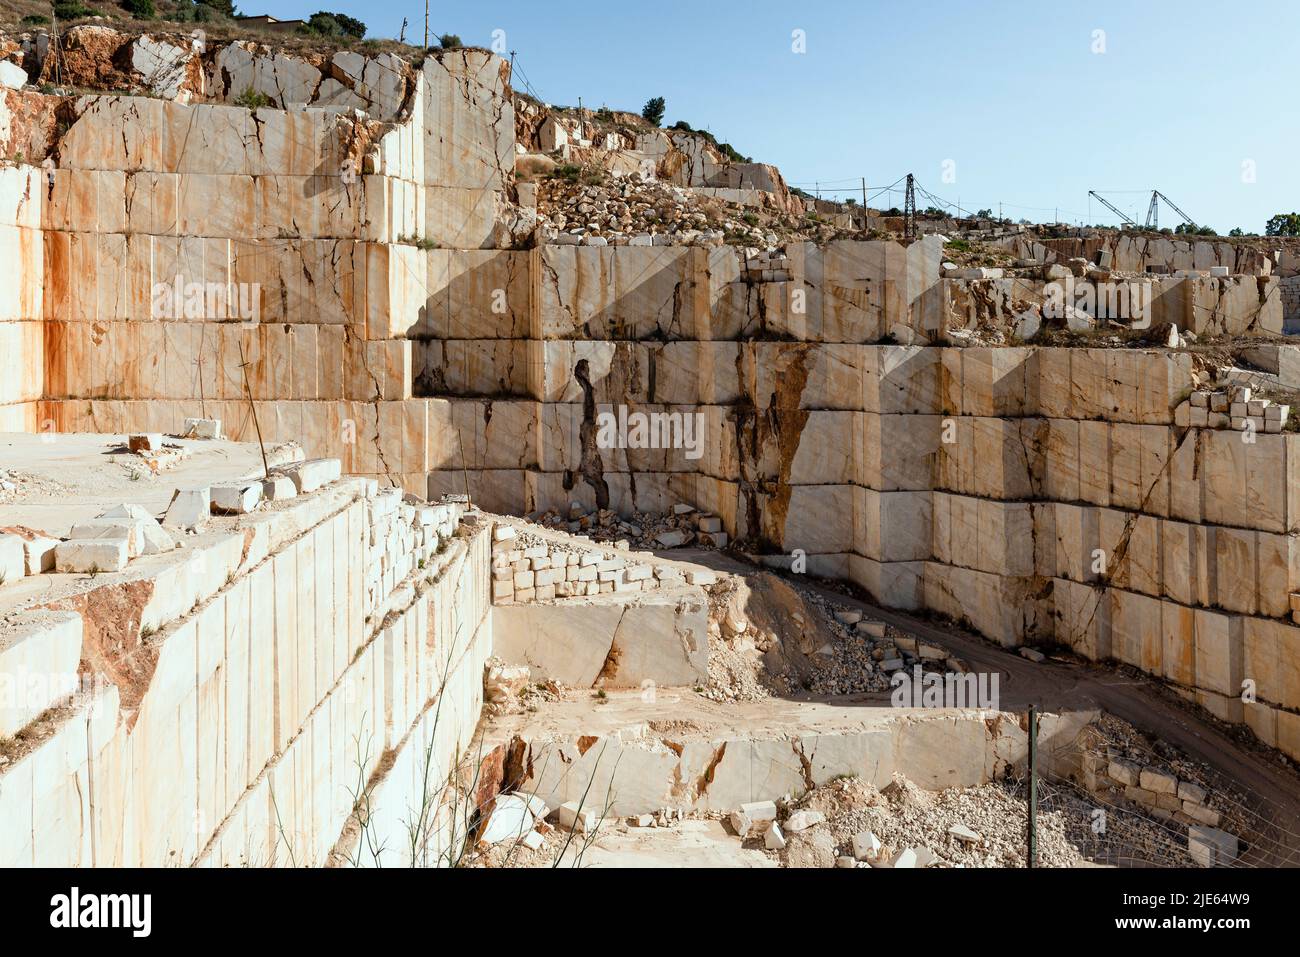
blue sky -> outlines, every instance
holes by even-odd
[[[489,46],[498,28],[533,86],[546,102],[637,110],[650,96],[665,96],[668,124],[680,119],[710,130],[748,156],[778,165],[792,184],[852,187],[864,175],[871,192],[910,171],[935,195],[971,210],[984,207],[1037,221],[1054,218],[1111,224],[1115,217],[1086,195],[1094,188],[1141,221],[1152,188],[1158,188],[1197,221],[1225,232],[1235,225],[1258,232],[1272,213],[1300,209],[1300,131],[1294,87],[1300,3],[1245,5],[1200,0],[1129,2],[815,0],[804,2],[681,0],[587,4],[430,0],[433,33],[456,32],[466,44]],[[327,0],[332,8],[361,18],[374,36],[396,36],[406,15],[408,41],[423,32],[423,5]],[[270,0],[242,11],[298,18],[319,8],[293,0]],[[804,30],[806,53],[792,52],[794,30]],[[1172,210],[1161,207],[1161,226],[1180,222]]]

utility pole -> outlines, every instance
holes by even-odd
[[[427,53],[429,46],[429,0],[425,0],[424,33],[424,49]]]
[[[865,177],[862,177],[861,181],[862,197],[862,203],[864,211],[864,217],[867,204],[867,189]]]
[[[906,185],[904,209],[904,239],[915,239],[917,234],[914,174],[908,173],[906,179]]]
[[[1028,768],[1029,772],[1028,825],[1027,842],[1028,846],[1027,867],[1031,869],[1037,867],[1036,852],[1037,779],[1037,731],[1038,719],[1036,706],[1031,704],[1028,715]]]

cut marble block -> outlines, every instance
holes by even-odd
[[[866,590],[885,606],[904,610],[916,610],[926,607],[926,577],[927,562],[901,562],[885,563],[854,554],[850,558],[850,575],[853,582]]]
[[[1112,657],[1120,661],[1132,665],[1150,673],[1160,674],[1163,670],[1163,658],[1162,603],[1157,599],[1112,587],[1107,590],[1111,601],[1110,621]]]
[[[1242,690],[1243,670],[1244,633],[1243,619],[1197,608],[1194,621],[1197,687],[1228,696],[1239,696]]]
[[[1195,610],[1171,601],[1162,601],[1161,606],[1162,670],[1164,677],[1186,688],[1196,687],[1196,676]]]
[[[967,623],[981,634],[1009,648],[1033,641],[1039,634],[1049,634],[1052,626],[1051,604],[1043,599],[1033,579],[1011,578],[968,568],[925,562],[923,566],[923,606]]]
[[[27,567],[27,560],[24,539],[16,534],[0,533],[0,583],[12,583],[28,574]]]
[[[863,370],[864,411],[881,413],[930,414],[941,412],[940,391],[940,350],[917,346],[867,346],[863,352],[869,358]]]
[[[853,491],[853,517],[854,521],[853,550],[866,557],[883,562],[913,561],[928,559],[932,551],[932,542],[935,534],[931,519],[931,498],[942,493],[904,491],[900,492],[879,492],[854,486]]]
[[[814,411],[807,413],[797,435],[797,448],[783,478],[790,484],[846,484],[852,482],[854,477],[853,442],[856,414],[849,412]],[[784,448],[789,448],[792,444],[783,434],[778,443]]]
[[[62,573],[94,573],[119,571],[125,567],[129,559],[129,543],[126,537],[114,538],[89,538],[65,541],[56,546],[56,569]]]
[[[1288,708],[1300,707],[1300,629],[1288,624],[1256,618],[1246,618],[1243,622],[1243,652],[1242,671],[1243,679],[1253,682],[1257,697],[1262,701]]]
[[[1010,347],[993,349],[974,348],[954,350],[960,354],[960,379],[961,414],[973,416],[1017,416],[1038,414],[1034,387],[1038,383],[1029,376],[1034,350]]]
[[[666,686],[690,685],[703,679],[707,670],[707,605],[700,589],[641,594],[633,604],[619,596],[604,599],[506,605],[494,609],[494,652],[509,663],[529,664],[537,681],[549,678],[577,687],[590,687],[601,678],[607,687],[638,687],[647,680]],[[612,671],[606,663],[618,662]]]
[[[939,456],[943,419],[936,415],[878,415],[871,412],[854,415],[861,424],[860,432],[856,427],[853,433],[858,440],[854,445],[855,483],[881,491],[922,490],[933,488]]]
[[[853,519],[854,487],[847,485],[813,485],[809,486],[791,486],[784,492],[766,497],[760,517],[764,534],[775,546],[788,553],[798,549],[806,553],[845,553],[853,550]]]
[[[1101,586],[1085,584],[1064,579],[1056,579],[1053,583],[1053,617],[1054,633],[1057,640],[1088,660],[1101,661],[1111,657],[1110,602],[1107,589]]]

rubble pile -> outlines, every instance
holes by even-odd
[[[1025,867],[1027,799],[1023,782],[1004,781],[975,787],[926,792],[897,774],[893,782],[881,790],[858,778],[842,778],[816,789],[795,803],[778,808],[785,845],[772,851],[788,867]],[[1081,827],[1086,831],[1093,805],[1063,792],[1054,795],[1051,806],[1041,806],[1037,820],[1038,866],[1069,867],[1086,864],[1092,857],[1075,841]],[[1166,863],[1167,841],[1157,827],[1143,841],[1141,832],[1132,834],[1136,848],[1150,847],[1154,860]]]
[[[674,245],[695,243],[717,245],[724,243],[725,233],[714,203],[709,210],[688,189],[633,174],[601,181],[572,181],[560,175],[541,180],[538,192],[538,211],[545,239],[553,243],[595,245]]]
[[[764,661],[764,653],[775,639],[754,629],[739,608],[743,600],[739,595],[743,587],[742,579],[736,576],[725,576],[709,589],[709,646],[708,685],[699,692],[704,697],[715,702],[757,700],[788,692],[790,688],[785,676],[769,673]]]
[[[679,186],[635,173],[621,174],[595,170],[579,173],[577,167],[565,166],[538,182],[537,207],[543,241],[555,244],[617,246],[736,245],[753,252],[776,250],[783,242],[804,240],[822,242],[843,236],[860,236],[860,232],[844,231],[813,217],[800,219],[783,212],[747,206],[694,192],[692,188]]]
[[[805,589],[795,590],[777,576],[766,574],[751,577],[725,576],[709,589],[710,681],[700,694],[713,701],[752,700],[801,692],[821,696],[876,694],[890,691],[890,676],[899,670],[926,669],[966,672],[967,664],[944,650]]]
[[[678,503],[670,513],[638,513],[630,519],[623,519],[614,511],[607,509],[587,510],[580,502],[572,502],[566,513],[554,508],[529,517],[535,522],[550,529],[586,536],[594,541],[640,550],[669,549],[687,546],[710,548],[725,548],[730,540],[718,516],[696,510],[693,506]]]
[[[0,469],[0,504],[9,504],[25,497],[50,497],[55,498],[69,494],[71,487],[47,476],[24,471],[17,469]]]
[[[492,655],[484,665],[484,716],[535,712],[545,703],[561,700],[565,689],[555,681],[532,682],[529,666],[509,666],[498,657]]]
[[[466,862],[471,867],[532,867],[549,866],[559,861],[568,852],[579,856],[582,849],[593,841],[602,829],[615,825],[597,803],[568,802],[552,809],[538,796],[517,792],[501,792],[481,812],[480,823]]]

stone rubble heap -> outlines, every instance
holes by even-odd
[[[66,486],[51,478],[10,468],[11,469],[0,469],[0,505],[12,503],[30,495],[55,496],[65,494],[68,490]]]
[[[858,778],[836,779],[797,800],[744,805],[729,817],[733,830],[743,840],[764,848],[785,866],[826,868],[1025,867],[1026,800],[1023,784],[1005,781],[967,788],[950,788],[936,793],[924,791],[897,774],[893,782],[881,790]],[[1038,819],[1038,866],[1075,867],[1090,861],[1089,850],[1076,840],[1081,828],[1086,834],[1092,806],[1087,802],[1054,795],[1052,807],[1040,808]],[[1138,855],[1149,845],[1153,860],[1165,861],[1155,851],[1168,852],[1161,829],[1129,824],[1138,834]]]
[[[507,665],[500,657],[494,656],[487,660],[484,671],[484,705],[486,715],[512,714],[536,710],[542,703],[560,700],[565,689],[554,681],[532,682],[530,668],[525,665],[515,666]]]
[[[834,629],[840,641],[819,651],[817,667],[807,689],[816,694],[836,695],[881,692],[890,689],[890,676],[897,671],[910,671],[913,667],[966,672],[965,664],[952,656],[944,649],[909,636],[882,622],[863,618],[858,611],[838,610],[833,613]]]
[[[606,822],[599,810],[575,800],[550,809],[540,797],[517,792],[503,792],[496,795],[485,812],[473,846],[471,864],[499,866],[535,866],[557,858],[563,844],[571,838],[579,842],[592,838]],[[659,813],[664,817],[645,815],[646,822],[638,826],[667,826],[673,813],[680,814],[667,809]]]
[[[589,512],[579,502],[573,502],[566,515],[554,508],[535,516],[535,521],[544,527],[590,537],[594,541],[608,542],[640,549],[669,549],[687,546],[726,548],[730,537],[722,529],[722,521],[717,515],[696,510],[694,506],[679,503],[668,513],[640,513],[626,521],[612,510],[600,509]]]
[[[598,184],[570,182],[562,177],[542,179],[538,193],[538,208],[544,241],[560,244],[611,245],[636,245],[723,244],[725,232],[721,224],[715,227],[710,214],[688,189],[653,179],[645,181],[639,174],[634,173]]]
[[[647,179],[634,172],[623,175],[601,173],[573,178],[553,174],[537,183],[536,198],[542,242],[561,245],[622,246],[733,245],[772,252],[785,242],[803,240],[824,241],[838,236],[841,230],[813,218],[801,220],[788,214],[756,210],[656,179]]]

